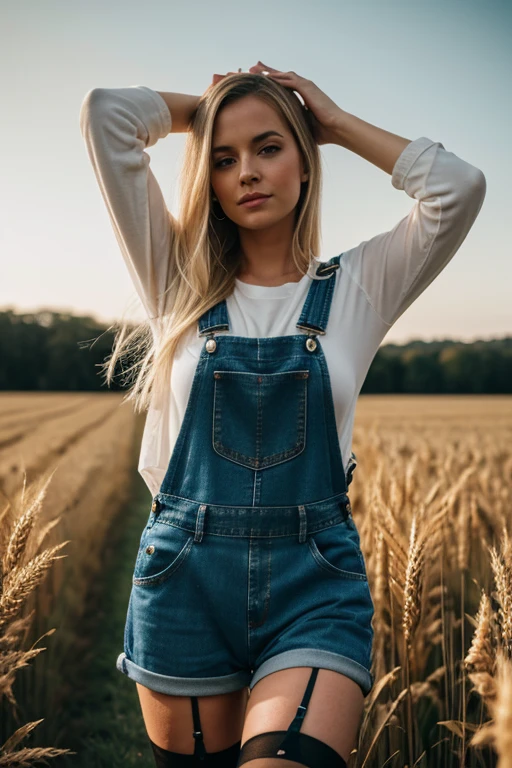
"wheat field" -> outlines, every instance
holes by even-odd
[[[375,686],[368,696],[353,766],[490,766],[497,755],[499,768],[512,767],[512,551],[509,540],[512,505],[512,398],[505,396],[361,396],[356,409],[353,448],[359,460],[350,489],[354,518],[359,529],[375,609],[373,667]]]
[[[68,750],[20,748],[20,742],[41,720],[19,727],[18,705],[22,710],[27,703],[44,718],[51,718],[52,701],[72,694],[66,688],[66,673],[61,663],[72,646],[78,642],[75,626],[81,619],[91,582],[101,573],[103,544],[113,520],[126,502],[133,466],[134,437],[141,428],[131,404],[121,402],[121,393],[21,393],[3,393],[0,397],[0,550],[2,557],[0,588],[0,695],[2,707],[0,722],[0,765],[33,765],[32,761],[61,754]],[[16,673],[39,653],[31,676],[25,670],[15,679]],[[37,743],[44,738],[44,726],[34,733]],[[58,616],[58,623],[48,631],[48,618]],[[30,647],[55,632],[43,647]],[[17,696],[12,692],[16,682]]]
[[[373,667],[375,686],[367,697],[357,745],[351,757],[350,768],[484,766],[512,767],[512,550],[509,525],[512,506],[512,398],[507,396],[368,396],[359,397],[355,419],[353,447],[358,464],[349,490],[355,522],[359,530],[375,609]],[[2,585],[0,593],[0,693],[9,699],[15,667],[20,664],[22,619],[37,632],[43,628],[42,620],[54,604],[65,600],[70,583],[78,613],[90,577],[101,568],[101,544],[113,515],[118,514],[140,439],[140,427],[130,405],[120,405],[121,395],[113,393],[16,393],[0,396],[0,480],[6,506],[0,520],[0,539],[2,547]],[[19,738],[0,748],[1,765],[19,765],[7,757],[25,734],[20,731]],[[42,716],[46,717],[44,692],[39,691]],[[43,538],[47,548],[44,563],[40,556]],[[46,653],[33,663],[43,667]],[[46,757],[59,753],[47,746]],[[12,654],[19,640],[18,658]]]

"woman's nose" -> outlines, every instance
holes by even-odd
[[[252,160],[244,161],[242,160],[240,164],[240,180],[244,182],[255,180],[259,178],[258,172],[252,166]]]

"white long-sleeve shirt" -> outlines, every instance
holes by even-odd
[[[392,228],[342,253],[341,268],[335,272],[336,282],[326,335],[319,338],[330,373],[340,448],[346,473],[351,451],[353,423],[358,395],[371,363],[390,327],[448,264],[465,239],[482,206],[487,189],[483,172],[425,136],[409,143],[395,162],[390,183],[416,201],[408,214]],[[118,88],[94,88],[86,94],[80,109],[80,129],[125,262],[155,334],[159,331],[157,318],[163,311],[160,296],[168,284],[173,221],[160,188],[150,168],[150,157],[144,150],[169,134],[173,120],[164,99],[147,85]],[[138,469],[154,497],[160,489],[184,415],[203,340],[194,328],[183,338],[174,361],[169,390],[148,410],[141,447]],[[318,262],[316,258],[300,281],[271,287],[249,284],[237,279],[233,293],[226,299],[232,335],[263,337],[297,334],[296,325]]]

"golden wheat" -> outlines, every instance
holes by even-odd
[[[366,700],[357,747],[351,757],[350,768],[413,766],[429,766],[482,766],[484,746],[497,752],[500,768],[510,768],[511,743],[512,553],[510,522],[512,507],[512,397],[360,396],[357,407],[353,446],[359,462],[349,490],[375,608],[373,662],[375,685]],[[0,603],[5,631],[1,647],[0,682],[8,699],[15,671],[35,657],[42,648],[20,651],[21,636],[31,624],[37,636],[38,617],[48,615],[54,603],[65,600],[70,583],[77,606],[85,600],[88,574],[101,571],[101,546],[111,519],[125,503],[130,477],[135,424],[130,406],[118,407],[120,396],[109,394],[47,395],[8,394],[0,404],[0,478],[11,511],[0,515],[4,574]],[[42,505],[18,488],[25,472],[29,485],[55,471]],[[56,557],[62,542],[66,543],[67,560]],[[52,557],[51,577],[43,578]],[[46,538],[46,558],[39,550]]]
[[[70,626],[81,614],[90,580],[101,567],[102,543],[112,522],[126,501],[133,472],[135,426],[140,423],[129,404],[121,405],[121,395],[109,393],[46,395],[23,393],[0,397],[0,491],[6,502],[0,514],[0,693],[11,709],[9,718],[3,716],[0,728],[0,766],[29,766],[72,751],[50,747],[19,748],[19,743],[44,719],[26,724],[12,732],[12,726],[18,719],[18,702],[12,692],[17,673],[46,648],[34,647],[42,638],[55,634],[55,626],[41,634],[41,625],[63,605],[60,615],[69,617]],[[37,704],[35,693],[46,690],[59,656],[58,631],[49,647],[54,657],[45,656],[35,664],[40,671],[41,685],[36,675],[34,687],[21,686],[21,697]],[[71,545],[72,558],[56,554],[66,545]],[[30,649],[21,649],[29,634],[35,639]],[[42,552],[40,547],[47,537],[51,539]],[[68,628],[64,636],[70,642],[71,633]]]
[[[350,766],[411,765],[420,763],[429,747],[435,765],[458,765],[478,766],[483,762],[476,742],[468,742],[467,735],[483,733],[493,725],[492,703],[501,695],[506,701],[506,679],[496,671],[496,652],[504,656],[510,648],[512,613],[510,514],[512,510],[512,399],[508,397],[415,397],[368,396],[359,398],[353,440],[358,465],[350,491],[355,521],[359,528],[375,608],[373,662],[376,694],[367,699],[357,750],[352,756]],[[438,732],[428,742],[421,720],[427,711],[437,712]],[[491,744],[502,760],[508,741],[494,738]],[[482,726],[475,702],[481,700],[488,720]],[[504,732],[506,705],[501,705],[498,729]]]

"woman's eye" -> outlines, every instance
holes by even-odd
[[[266,147],[264,147],[261,151],[261,152],[265,152],[265,150],[269,150],[271,149],[278,150],[278,152],[281,148],[279,146],[275,145],[270,145]],[[226,166],[222,164],[226,162],[225,161],[231,159],[229,158],[224,158],[224,159],[220,161],[215,164],[215,168],[219,168],[226,167]],[[273,152],[269,154],[275,154]]]
[[[270,145],[262,149],[263,152],[266,149],[275,149],[279,151],[280,149],[280,147],[276,145]]]

